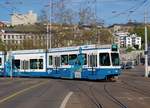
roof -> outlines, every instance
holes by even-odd
[[[75,46],[68,47],[54,48],[48,49],[48,52],[53,52],[57,51],[55,52],[60,51],[70,51],[82,49],[82,50],[91,49],[99,49],[97,48],[102,49],[110,49],[111,47],[111,45],[100,45],[92,44],[94,45],[89,45]]]

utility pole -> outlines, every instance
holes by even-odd
[[[49,47],[49,22],[47,22],[47,30],[46,43],[46,48],[48,51]]]
[[[147,10],[145,8],[145,18],[144,16],[145,24],[145,77],[148,77],[149,72],[148,71],[148,51],[147,38],[147,18],[148,14],[147,16]]]
[[[53,0],[51,0],[47,6],[46,4],[47,10],[47,30],[46,43],[46,47],[48,51],[49,47],[51,50],[52,45],[50,44],[52,43],[51,38],[51,30],[52,26],[51,28],[52,24],[52,18],[51,20],[52,11],[52,4]]]
[[[52,47],[52,33],[51,35],[52,27],[52,16],[53,4],[53,0],[51,0],[50,5],[50,51]]]

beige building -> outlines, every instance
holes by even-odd
[[[21,25],[34,24],[37,22],[37,14],[32,12],[33,11],[30,11],[26,14],[20,14],[16,13],[12,14],[11,19],[11,25],[14,25],[12,26],[17,25]]]

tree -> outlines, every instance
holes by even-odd
[[[3,41],[0,39],[0,51],[5,51],[6,49],[6,47]]]

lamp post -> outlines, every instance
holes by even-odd
[[[47,30],[46,41],[46,48],[48,51],[49,47],[51,50],[52,45],[50,44],[52,44],[51,37],[52,37],[51,32],[52,18],[51,20],[52,11],[51,6],[52,8],[52,2],[54,1],[51,0],[51,2],[48,2],[50,3],[44,6],[48,8],[47,11],[47,26],[46,30],[47,28],[46,32]],[[49,8],[50,6],[50,10]]]
[[[147,38],[147,24],[146,26],[147,22],[147,10],[145,8],[145,18],[144,16],[145,24],[145,77],[148,77],[149,72],[148,71],[148,51]]]

